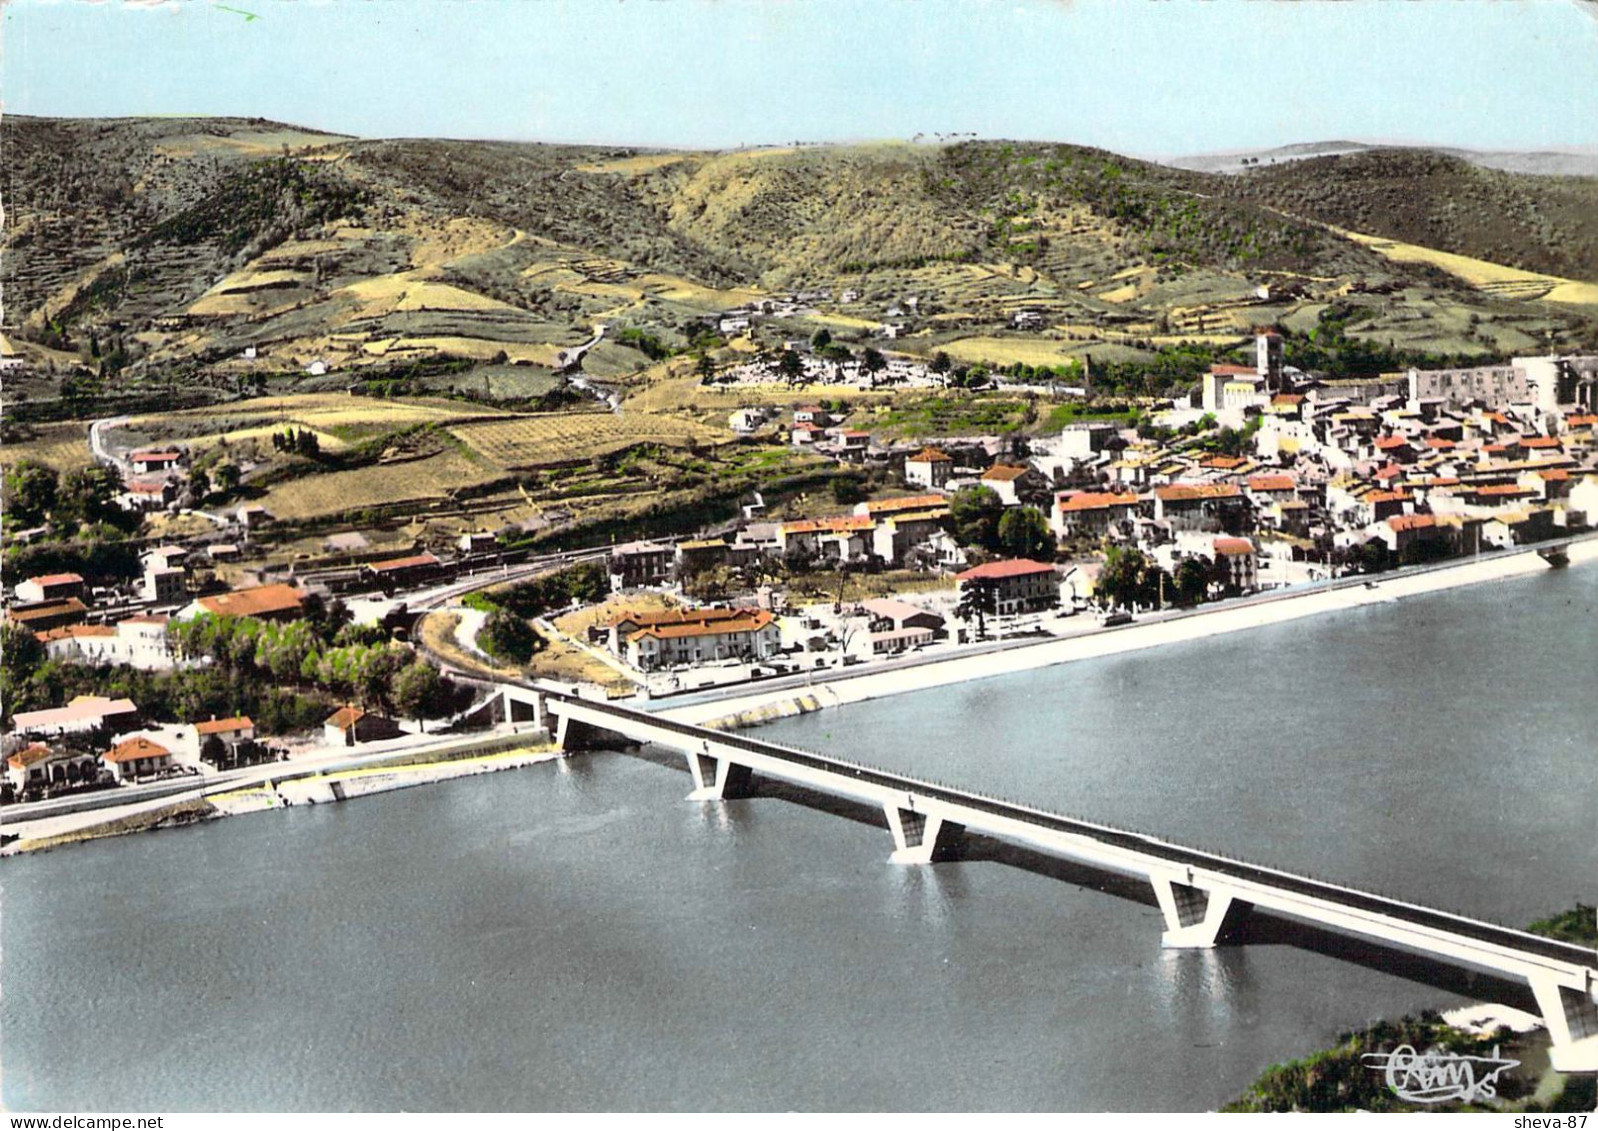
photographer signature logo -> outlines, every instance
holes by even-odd
[[[1493,1098],[1497,1095],[1496,1082],[1500,1074],[1519,1065],[1519,1061],[1499,1057],[1499,1046],[1494,1046],[1492,1056],[1471,1056],[1432,1050],[1418,1052],[1410,1045],[1401,1045],[1391,1052],[1364,1054],[1361,1059],[1367,1066],[1384,1073],[1387,1086],[1401,1099],[1418,1104],[1432,1104]]]

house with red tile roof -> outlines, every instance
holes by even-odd
[[[1224,529],[1238,529],[1248,525],[1248,501],[1237,483],[1177,483],[1154,489],[1154,519],[1174,532],[1188,530],[1206,530],[1218,532]]]
[[[734,616],[694,622],[652,624],[635,630],[626,637],[625,655],[628,662],[639,671],[652,671],[670,667],[732,661],[756,662],[774,656],[780,644],[780,632],[771,613],[760,609],[739,609]]]
[[[996,610],[999,616],[1038,611],[1058,605],[1060,598],[1059,581],[1054,564],[1024,559],[1010,559],[985,563],[958,574],[956,580],[963,593],[970,585],[992,588]]]
[[[953,474],[954,464],[953,458],[937,448],[927,447],[907,458],[904,467],[905,482],[911,486],[920,486],[937,489],[943,487]]]
[[[27,603],[36,603],[86,597],[85,579],[76,572],[65,572],[31,577],[18,583],[15,590],[18,600]]]
[[[117,782],[124,783],[164,772],[173,767],[173,755],[170,750],[146,737],[141,735],[119,742],[102,756],[102,760]]]
[[[1078,491],[1058,494],[1051,516],[1051,527],[1057,537],[1075,537],[1080,536],[1101,537],[1136,517],[1141,507],[1140,496],[1130,492],[1098,492]]]
[[[1247,538],[1221,537],[1213,539],[1212,546],[1217,579],[1230,595],[1251,592],[1258,588],[1258,552],[1254,543]]]
[[[352,746],[366,742],[387,740],[398,737],[404,733],[401,727],[393,720],[380,714],[352,705],[346,705],[324,721],[324,742],[331,746]]]
[[[176,614],[177,619],[190,619],[199,615],[252,617],[265,620],[286,621],[299,619],[303,614],[304,592],[283,582],[235,590],[231,592],[198,598]]]
[[[57,748],[41,743],[32,743],[13,753],[6,760],[5,777],[15,793],[55,785],[66,785],[96,781],[99,771],[98,761],[94,755]]]
[[[985,470],[980,478],[980,485],[993,490],[1005,506],[1018,506],[1022,502],[1021,495],[1029,479],[1035,480],[1036,474],[1030,467],[997,464]]]

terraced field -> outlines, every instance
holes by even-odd
[[[506,469],[523,469],[592,458],[646,442],[685,448],[691,444],[714,444],[728,441],[730,433],[682,417],[660,413],[630,412],[622,413],[539,414],[458,426],[449,431],[484,458]]]
[[[135,417],[128,426],[138,431],[165,435],[202,447],[225,438],[229,441],[295,424],[339,443],[414,425],[480,418],[484,410],[472,410],[455,402],[415,400],[396,401],[336,394],[304,394],[251,400],[238,404]]]
[[[1598,305],[1598,284],[1536,273],[1435,249],[1350,231],[1343,230],[1342,234],[1396,262],[1405,263],[1422,263],[1440,268],[1483,292],[1499,298],[1530,300],[1538,299],[1565,304]]]
[[[416,503],[419,509],[432,502],[445,500],[451,491],[497,479],[503,474],[497,467],[458,451],[447,450],[425,458],[303,477],[274,486],[261,501],[279,520],[299,520],[400,503]]]
[[[87,439],[87,425],[79,421],[37,425],[34,429],[35,435],[30,439],[6,443],[0,455],[0,464],[10,467],[24,460],[36,462],[61,472],[89,465],[92,461]]]

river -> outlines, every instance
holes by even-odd
[[[0,1062],[5,1107],[56,1110],[946,1109],[1205,1110],[1230,1100],[1268,1063],[1303,1055],[1373,1018],[1466,1000],[1434,986],[1281,942],[1185,953],[1161,950],[1159,913],[1135,893],[976,858],[928,868],[890,866],[884,829],[770,795],[721,805],[686,804],[687,773],[665,759],[601,754],[345,803],[252,816],[8,859],[0,867]],[[1598,661],[1598,569],[1579,568],[1442,593],[1197,642],[864,703],[764,727],[761,734],[1517,925],[1598,895],[1598,699],[1590,692]]]

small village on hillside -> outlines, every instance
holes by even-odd
[[[1553,541],[1598,525],[1598,355],[1536,356],[1490,366],[1326,380],[1284,364],[1279,334],[1263,327],[1253,336],[1254,365],[1214,364],[1194,392],[1127,419],[1080,419],[1047,436],[952,435],[910,443],[880,439],[854,420],[845,401],[764,402],[733,414],[732,431],[762,435],[871,473],[871,497],[838,497],[799,519],[770,515],[757,489],[734,520],[674,535],[553,553],[511,548],[520,527],[464,531],[449,545],[373,543],[357,529],[327,531],[322,556],[306,565],[261,560],[253,546],[275,519],[260,503],[205,514],[204,534],[146,545],[134,581],[102,587],[69,570],[21,578],[7,593],[8,680],[65,705],[13,710],[5,744],[5,800],[28,800],[336,752],[434,730],[474,726],[471,678],[512,672],[573,682],[603,696],[667,697],[756,681],[831,676],[1098,631],[1207,604]],[[136,527],[148,516],[190,511],[190,454],[180,439],[122,452],[103,447],[97,426],[88,437],[98,466],[73,487],[96,497],[71,503]],[[839,381],[945,380],[948,366],[875,356]],[[733,378],[781,390],[787,360]],[[814,366],[815,343],[794,341],[783,354]],[[315,443],[289,428],[274,445]]]

